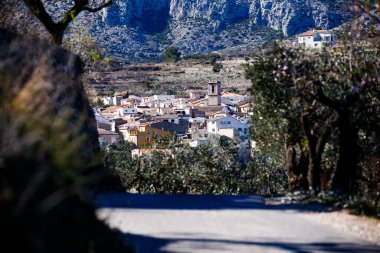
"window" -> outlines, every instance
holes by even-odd
[[[241,132],[242,130],[242,128],[237,128],[239,129],[237,130]]]
[[[149,142],[150,140],[149,136],[148,138],[147,136],[146,141]]]
[[[146,130],[146,133],[149,134],[150,134],[150,130]]]
[[[210,86],[212,87],[212,93],[215,93],[215,86],[214,85]]]
[[[213,127],[212,132],[215,132],[215,128],[214,129]]]

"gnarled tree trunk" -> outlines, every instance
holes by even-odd
[[[345,108],[338,112],[339,117],[338,121],[339,135],[339,157],[336,170],[333,181],[333,189],[341,193],[346,194],[352,194],[355,186],[357,172],[357,168],[359,153],[360,148],[358,142],[358,129],[352,121],[351,118],[352,113],[350,109]]]
[[[307,149],[300,150],[299,158],[297,162],[297,150],[294,146],[290,145],[287,148],[286,156],[287,160],[287,170],[289,185],[289,190],[292,191],[299,189],[307,190],[309,186],[307,178],[308,171],[309,157],[309,153]]]
[[[302,120],[301,118],[303,129],[308,140],[309,154],[310,152],[309,158],[309,162],[308,169],[309,173],[308,176],[310,187],[313,191],[318,192],[322,189],[321,188],[322,157],[326,143],[331,133],[331,126],[328,122],[324,129],[322,134],[318,137],[312,133],[310,124],[308,118],[313,112],[309,111],[302,114]]]

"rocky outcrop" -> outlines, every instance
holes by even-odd
[[[36,252],[45,253],[54,252],[103,253],[110,252],[127,253],[131,251],[124,246],[119,234],[111,230],[102,222],[96,218],[95,209],[87,198],[89,189],[98,177],[106,174],[95,165],[99,164],[96,154],[99,149],[97,132],[93,114],[84,93],[80,78],[82,71],[80,59],[65,50],[34,39],[26,38],[4,30],[0,28],[0,227],[7,233],[2,236],[1,250],[6,253],[10,249],[16,252]]]
[[[170,4],[170,13],[171,17],[175,20],[183,20],[188,18],[197,19],[203,19],[207,20],[211,22],[215,22],[217,28],[224,25],[233,23],[241,20],[248,19],[250,14],[249,9],[251,0],[231,0],[209,1],[195,0],[197,1],[181,0],[172,0]]]
[[[340,25],[345,20],[350,16],[346,11],[347,1],[337,0],[338,1],[320,0],[288,0],[284,1],[274,0],[252,0],[250,8],[250,17],[254,23],[268,26],[276,30],[281,30],[285,36],[291,36],[312,28],[319,27],[326,29],[330,29]]]
[[[222,0],[215,1],[206,0],[117,0],[111,8],[103,11],[101,21],[95,22],[92,29],[111,54],[126,55],[130,58],[156,58],[166,47],[174,45],[185,55],[223,50],[238,51],[251,49],[266,41],[283,36],[291,36],[316,27],[328,29],[338,26],[350,16],[345,10],[346,1],[342,0]],[[114,40],[122,50],[118,50],[106,41],[121,35],[122,40]]]
[[[251,50],[267,41],[286,36],[292,36],[310,29],[318,27],[329,29],[338,26],[350,17],[346,7],[349,1],[342,0],[206,0],[114,0],[113,6],[95,14],[82,13],[73,26],[85,26],[98,41],[101,47],[105,48],[109,55],[129,61],[144,59],[157,59],[168,46],[177,46],[183,55],[198,54],[227,50],[233,52],[241,52],[247,50]],[[57,1],[53,3],[46,4],[50,13],[55,14],[58,19],[62,10],[66,10],[69,6]]]
[[[33,117],[39,117],[41,123],[45,118],[53,122],[64,118],[67,119],[67,125],[62,125],[62,134],[74,139],[83,136],[82,151],[86,154],[93,154],[99,150],[96,126],[92,110],[88,102],[81,82],[82,66],[80,59],[76,56],[61,48],[52,46],[47,43],[32,39],[26,39],[13,33],[8,32],[4,30],[0,30],[0,94],[8,99],[8,106],[10,111],[17,111],[21,114],[29,115],[31,121]]]
[[[151,33],[158,32],[162,31],[168,24],[169,16],[170,0],[125,0],[123,1],[119,0],[108,10],[104,9],[102,13],[102,21],[112,26],[119,25],[125,25],[136,28],[143,31]]]
[[[102,20],[111,25],[130,25],[137,24],[138,27],[145,28],[148,26],[156,26],[159,22],[161,26],[167,22],[169,17],[173,20],[178,21],[189,19],[203,19],[215,23],[217,27],[234,23],[241,20],[247,19],[251,19],[253,23],[258,24],[265,25],[276,30],[282,30],[286,36],[290,36],[304,30],[318,26],[325,28],[331,28],[340,24],[348,16],[344,8],[347,1],[339,0],[335,1],[329,0],[221,0],[217,1],[193,0],[132,0],[122,1],[120,0],[115,2],[114,6],[108,10],[103,11],[106,18]]]

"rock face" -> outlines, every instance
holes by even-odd
[[[104,10],[102,14],[103,15],[102,20],[107,24],[112,26],[123,25],[127,25],[138,29],[147,32],[153,33],[162,31],[166,26],[170,17],[170,0],[128,0],[122,1],[118,0],[109,10]]]
[[[45,253],[54,252],[103,253],[110,252],[125,253],[132,252],[124,246],[118,234],[112,231],[102,222],[97,219],[94,208],[86,197],[88,193],[88,187],[104,174],[94,166],[99,165],[94,157],[99,149],[96,126],[93,114],[85,96],[80,79],[82,71],[80,59],[65,50],[34,39],[26,38],[4,30],[0,28],[0,227],[8,232],[2,238],[1,249],[12,249],[17,252],[36,252]]]
[[[145,31],[150,30],[154,31],[164,27],[168,23],[169,18],[176,21],[182,21],[188,19],[204,19],[222,27],[226,25],[238,22],[249,18],[253,23],[267,26],[276,30],[282,30],[285,36],[291,36],[304,30],[318,26],[324,28],[332,28],[341,24],[348,16],[344,11],[345,1],[341,0],[242,0],[221,0],[217,1],[205,0],[126,0],[118,0],[109,10],[105,10],[104,13],[107,18],[102,20],[111,25],[131,25],[140,28]]]
[[[94,115],[85,95],[81,81],[82,67],[80,59],[76,56],[61,48],[52,46],[47,43],[36,40],[23,38],[0,28],[0,95],[2,100],[7,102],[6,114],[14,111],[14,115],[25,116],[27,120],[31,122],[37,117],[38,123],[55,124],[62,130],[61,134],[69,140],[84,138],[79,148],[83,156],[92,155],[99,150],[98,137]],[[10,133],[3,136],[14,136]],[[11,150],[12,146],[8,146],[1,142]],[[13,131],[11,127],[7,131]],[[0,138],[4,141],[8,138]]]
[[[111,8],[102,11],[101,17],[92,25],[93,33],[109,53],[130,59],[136,59],[157,58],[168,46],[176,46],[185,55],[225,50],[241,52],[245,50],[249,50],[267,41],[283,36],[291,36],[312,28],[319,27],[327,29],[338,26],[351,15],[345,11],[346,0],[220,0],[216,1],[210,0],[116,0]]]
[[[347,3],[344,1],[339,0],[335,1],[323,0],[287,0],[283,1],[275,0],[252,0],[250,7],[250,15],[254,23],[265,25],[277,30],[282,30],[285,36],[291,36],[302,32],[308,29],[318,27],[329,29],[338,26],[349,17],[349,14],[344,11]]]
[[[343,0],[189,0],[113,0],[114,5],[95,14],[82,13],[73,26],[85,26],[99,42],[100,46],[107,50],[109,55],[130,61],[145,59],[158,59],[163,51],[170,46],[177,46],[183,55],[202,54],[214,51],[223,51],[242,52],[253,49],[265,42],[285,36],[292,36],[306,30],[318,27],[326,29],[333,28],[340,25],[351,16],[346,7],[349,1]],[[59,1],[54,2],[50,1],[46,5],[48,11],[58,19],[61,15],[62,11],[67,10],[70,6]],[[104,0],[93,0],[100,2]]]
[[[250,0],[234,0],[206,1],[198,0],[194,1],[182,0],[172,0],[170,6],[170,13],[172,18],[176,20],[182,20],[187,18],[200,19],[205,19],[209,21],[224,25],[242,20],[249,18],[250,14],[249,12],[250,8]]]

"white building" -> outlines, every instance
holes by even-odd
[[[119,113],[119,116],[124,117],[124,116],[128,116],[138,114],[138,112],[136,108],[128,107],[122,107],[124,108],[120,108],[118,109]]]
[[[121,100],[124,98],[121,96],[114,96],[112,97],[106,97],[102,98],[102,103],[105,105],[121,105]]]
[[[207,120],[207,131],[210,133],[230,137],[230,138],[239,137],[242,139],[247,139],[249,135],[249,127],[248,125],[243,123],[232,117],[228,116],[227,117],[215,118]]]
[[[188,139],[186,140],[192,148],[193,147],[198,147],[206,144],[210,139],[213,135],[206,130],[208,129],[198,129],[192,128],[194,129],[189,129],[188,134]]]
[[[110,145],[117,142],[120,138],[119,134],[111,131],[108,131],[104,129],[98,128],[99,140],[99,144],[102,149],[105,149]]]
[[[165,101],[171,101],[175,100],[175,95],[154,95],[153,98],[154,101],[164,102]]]
[[[311,30],[298,35],[297,37],[299,45],[306,48],[319,49],[323,48],[325,46],[332,46],[336,44],[337,43],[337,39],[335,33],[331,31],[323,30]]]

